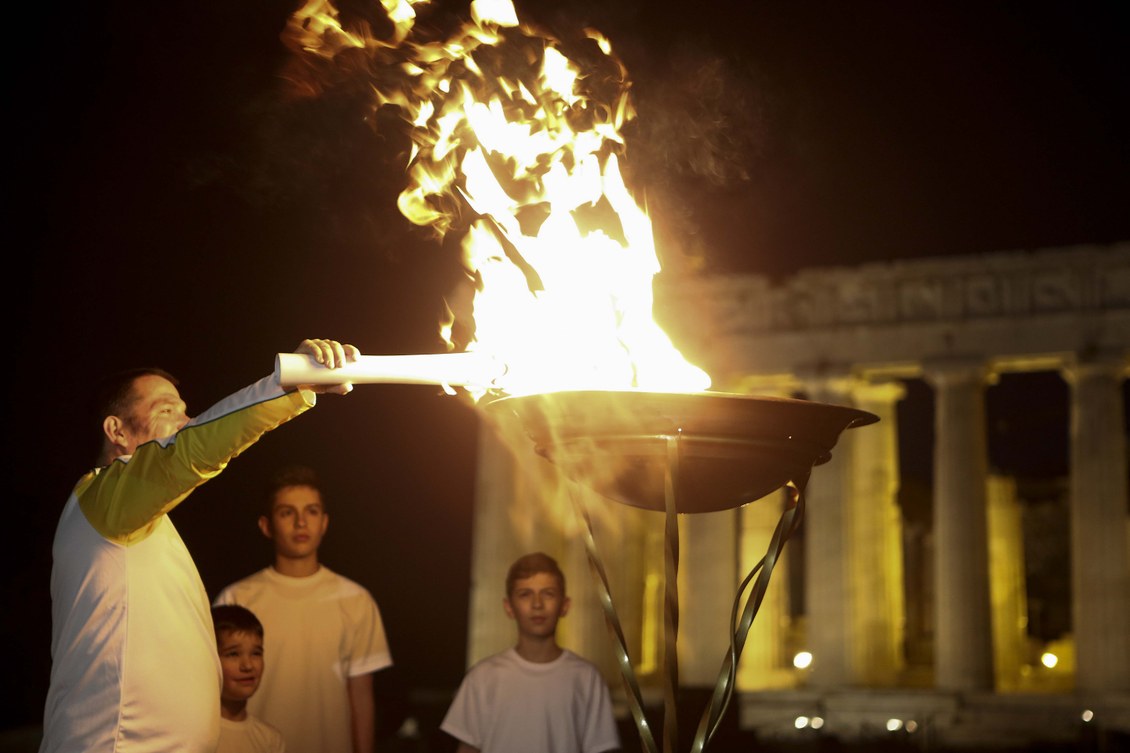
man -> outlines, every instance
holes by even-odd
[[[79,479],[61,514],[53,546],[52,593],[52,671],[45,711],[41,752],[214,751],[218,737],[221,676],[208,600],[196,566],[167,514],[200,485],[222,471],[230,461],[266,433],[315,405],[312,388],[284,390],[270,376],[232,395],[190,421],[172,376],[159,369],[141,369],[121,373],[108,382],[100,397],[102,444],[98,467]],[[332,340],[304,340],[296,349],[332,369],[358,357],[357,348]],[[351,385],[345,384],[318,390],[346,394]]]
[[[270,637],[272,660],[259,692],[249,700],[248,711],[282,731],[289,753],[372,753],[375,745],[375,718],[373,673],[392,664],[379,607],[365,588],[322,565],[317,554],[329,523],[324,498],[314,471],[300,465],[280,471],[269,486],[262,517],[258,521],[261,532],[274,543],[274,564],[223,589],[215,604],[238,604],[256,612]]]

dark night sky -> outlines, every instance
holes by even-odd
[[[4,638],[13,656],[6,685],[24,688],[23,701],[5,708],[2,727],[38,722],[48,677],[50,543],[59,510],[72,484],[92,461],[95,423],[84,412],[91,379],[123,366],[158,363],[179,375],[191,410],[198,410],[271,369],[273,355],[312,335],[348,340],[370,353],[434,352],[441,299],[457,275],[454,259],[395,214],[403,142],[390,131],[376,136],[347,96],[289,106],[280,103],[276,78],[286,54],[278,40],[290,2],[120,3],[32,9],[20,22],[29,50],[10,64],[9,255],[16,257],[7,295],[17,341],[8,349],[15,380],[7,443],[15,449],[12,511],[29,517],[6,552],[4,604],[19,606],[19,619],[5,618]],[[648,199],[668,268],[786,275],[805,266],[1130,240],[1130,169],[1127,28],[1116,3],[714,2],[544,1],[519,5],[519,15],[567,33],[589,23],[607,33],[632,74],[640,117],[628,146],[636,186]],[[173,513],[211,592],[267,562],[268,550],[253,528],[258,487],[275,466],[293,459],[311,463],[327,476],[332,520],[324,560],[369,587],[382,605],[403,687],[452,689],[463,673],[476,417],[464,403],[425,387],[358,388],[271,435]]]

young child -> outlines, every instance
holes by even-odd
[[[263,645],[263,627],[255,615],[248,609],[235,605],[225,605],[211,608],[222,672],[220,737],[216,753],[284,753],[285,747],[282,735],[276,729],[246,712],[247,701],[258,688],[264,666]]]
[[[568,612],[570,602],[565,593],[565,577],[554,559],[539,551],[519,558],[509,569],[503,606],[517,626],[517,645],[478,663],[468,671],[440,727],[460,742],[458,752],[481,751],[485,753],[599,753],[619,748],[620,744],[607,687],[595,665],[556,644],[557,621]]]

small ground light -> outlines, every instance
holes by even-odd
[[[1041,663],[1046,667],[1050,669],[1055,667],[1058,663],[1058,657],[1054,654],[1050,652],[1044,652],[1040,658]]]
[[[892,718],[887,720],[886,729],[890,732],[895,732],[901,730],[903,727],[903,722],[899,719]]]
[[[915,720],[908,720],[905,724],[905,728],[908,733],[913,733],[917,731],[918,725]]]
[[[822,717],[816,716],[811,719],[810,725],[812,729],[817,730],[821,729],[824,725],[824,721]]]
[[[1093,711],[1089,709],[1082,711],[1081,718],[1083,722],[1088,723],[1092,721],[1094,717]]]
[[[810,721],[808,717],[804,716],[798,716],[794,721],[794,725],[796,729],[803,729],[809,726]]]
[[[798,669],[807,669],[811,664],[814,656],[809,652],[805,651],[801,651],[794,656],[793,663],[794,667]]]

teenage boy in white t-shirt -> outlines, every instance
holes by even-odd
[[[315,471],[302,465],[282,469],[271,481],[259,527],[275,546],[274,564],[225,588],[216,598],[216,604],[239,604],[252,610],[262,622],[271,641],[272,661],[259,691],[249,702],[249,711],[281,730],[290,753],[374,753],[376,742],[373,673],[393,664],[379,608],[367,589],[319,563],[318,551],[330,521]]]
[[[477,663],[467,673],[440,727],[459,741],[458,753],[601,753],[621,747],[607,687],[595,665],[556,644],[557,621],[568,612],[570,602],[565,592],[565,577],[554,559],[539,551],[519,558],[510,568],[506,582],[505,612],[517,623],[517,645]]]

